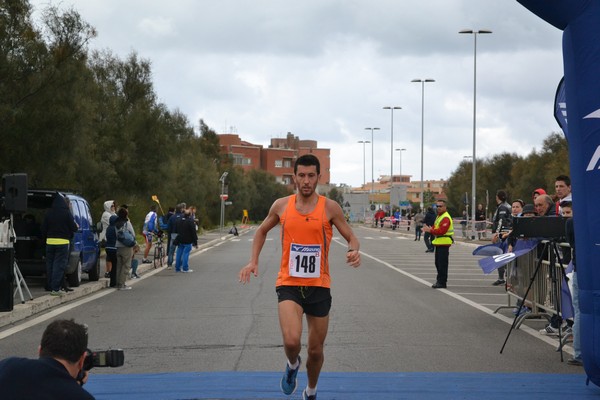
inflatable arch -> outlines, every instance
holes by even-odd
[[[577,269],[581,318],[581,347],[585,371],[589,380],[600,387],[600,124],[600,0],[516,0],[538,16],[563,31],[563,54],[565,94],[567,102],[568,135],[571,181],[572,179]]]

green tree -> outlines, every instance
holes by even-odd
[[[334,186],[327,194],[327,197],[333,200],[338,203],[341,207],[343,207],[344,199],[343,192]]]

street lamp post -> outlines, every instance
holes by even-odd
[[[220,196],[221,200],[221,204],[220,225],[220,235],[222,235],[222,231],[224,224],[224,213],[226,197],[225,190],[225,180],[228,175],[228,172],[223,172],[223,173],[219,180],[221,183],[221,194]]]
[[[393,129],[394,125],[393,122],[393,118],[394,110],[399,110],[403,107],[395,106],[386,106],[382,108],[391,111],[391,131],[390,162],[390,216],[394,215],[393,214],[392,192],[393,186],[393,158],[394,150],[393,133]]]
[[[371,157],[372,165],[372,176],[371,193],[375,192],[374,191],[374,150],[373,152],[374,144],[374,139],[373,132],[374,130],[378,130],[381,128],[375,127],[367,127],[369,128],[365,128],[365,130],[371,130],[371,135],[372,159]]]
[[[408,150],[405,148],[399,148],[401,149],[396,149],[394,150],[399,152],[399,168],[400,182],[402,182],[402,152]]]
[[[421,179],[420,186],[420,209],[423,210],[424,208],[424,179],[423,175],[424,161],[424,87],[425,83],[430,83],[436,81],[433,79],[414,79],[410,82],[416,82],[421,83],[422,91],[422,99],[421,103],[422,107],[421,124],[421,165],[420,174],[421,174],[420,181]]]
[[[473,92],[473,139],[472,162],[472,198],[471,217],[473,224],[473,231],[472,237],[475,238],[475,228],[474,223],[475,219],[476,189],[476,121],[476,96],[477,56],[477,38],[478,34],[491,34],[492,30],[465,30],[467,29],[459,31],[459,34],[472,34],[474,38],[474,57]]]
[[[370,141],[358,141],[358,143],[362,143],[363,145],[363,187],[366,186],[366,173],[365,148],[366,144],[371,143]]]
[[[363,145],[363,191],[366,185],[366,174],[365,147],[367,143],[372,143],[369,141],[358,141],[358,143],[362,143]],[[366,210],[368,202],[367,200],[367,204],[364,205],[363,214],[363,223],[366,218]]]

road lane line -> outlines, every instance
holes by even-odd
[[[501,314],[495,313],[486,307],[477,303],[458,294],[454,293],[447,289],[435,289],[436,291],[444,293],[453,298],[509,325],[512,326],[513,322],[513,318],[509,318]],[[361,250],[360,253],[364,256],[369,258],[413,280],[429,287],[431,286],[431,283],[380,259]],[[550,345],[554,348],[557,348],[558,342],[546,336],[540,334],[539,331],[529,327],[522,323],[519,330],[528,334]],[[573,348],[568,345],[563,346],[563,351],[573,356]],[[345,243],[334,237],[334,242],[344,247],[348,247]]]

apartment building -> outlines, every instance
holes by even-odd
[[[288,185],[292,185],[293,167],[296,159],[305,154],[313,154],[320,160],[321,168],[321,177],[320,184],[329,186],[330,180],[330,149],[319,148],[316,140],[302,140],[288,132],[285,138],[272,138],[267,149],[261,145],[251,143],[243,140],[236,134],[218,134],[222,154],[229,156],[233,161],[234,165],[238,165],[245,170],[258,169],[268,172],[275,176],[278,182]]]

